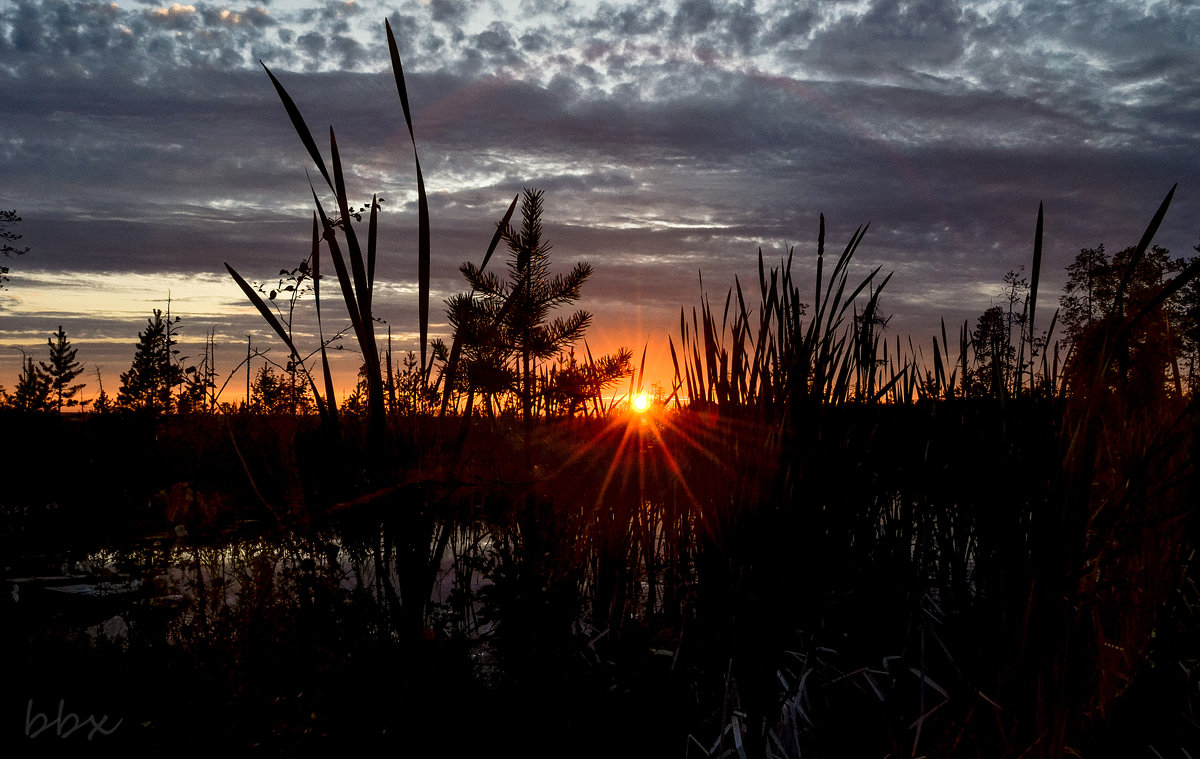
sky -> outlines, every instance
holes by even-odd
[[[224,269],[225,262],[267,288],[308,254],[313,202],[306,170],[317,176],[259,60],[283,81],[327,154],[327,127],[335,128],[352,202],[384,197],[375,311],[397,352],[417,349],[416,169],[388,61],[384,18],[396,33],[432,215],[431,337],[449,337],[443,301],[466,288],[458,266],[481,259],[499,217],[523,187],[545,190],[544,227],[554,272],[587,260],[595,270],[576,306],[593,314],[587,345],[595,355],[624,345],[646,354],[650,378],[669,381],[668,334],[678,343],[680,310],[699,306],[702,286],[719,308],[736,275],[752,289],[760,250],[770,268],[794,248],[796,280],[813,280],[819,214],[826,216],[828,248],[838,252],[862,223],[871,225],[856,255],[856,273],[895,272],[881,299],[889,338],[927,342],[945,320],[951,333],[1000,299],[1006,272],[1030,265],[1038,204],[1045,206],[1045,249],[1038,314],[1052,312],[1073,255],[1102,243],[1112,252],[1135,243],[1172,184],[1180,185],[1155,242],[1184,257],[1200,242],[1200,5],[1189,2],[1056,2],[657,0],[594,3],[569,0],[187,3],[0,0],[0,209],[17,210],[28,254],[9,261],[11,281],[0,294],[0,384],[13,389],[23,350],[43,360],[47,339],[61,324],[87,368],[85,398],[96,394],[96,368],[114,394],[152,309],[171,307],[183,354],[197,360],[211,331],[222,383],[251,344],[282,364],[285,352]],[[297,306],[298,343],[316,349],[309,298]],[[347,388],[360,357],[341,352],[338,387]],[[342,304],[321,296],[328,329]],[[222,400],[235,399],[245,380],[233,379]]]

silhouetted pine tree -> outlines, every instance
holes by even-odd
[[[43,411],[49,409],[49,400],[50,382],[48,377],[34,365],[33,357],[25,356],[22,372],[12,394],[4,393],[5,402],[12,408],[29,411]]]
[[[171,389],[182,382],[182,370],[171,361],[171,350],[167,327],[160,309],[155,309],[146,330],[139,333],[139,343],[130,369],[120,375],[121,383],[117,399],[117,405],[124,408],[155,413],[170,412],[172,405]]]
[[[70,407],[85,404],[73,398],[87,383],[71,384],[73,380],[83,372],[83,365],[76,361],[77,350],[71,346],[61,325],[53,338],[48,339],[50,363],[39,362],[40,371],[49,379],[49,398],[50,406],[60,413],[64,405]]]
[[[550,320],[550,311],[579,299],[582,286],[593,271],[588,263],[577,263],[567,274],[551,276],[549,270],[550,245],[543,239],[541,222],[543,191],[526,189],[524,193],[522,208],[523,221],[520,229],[510,226],[502,232],[510,252],[507,281],[468,262],[459,267],[474,292],[456,296],[447,302],[449,320],[463,346],[467,376],[473,387],[482,390],[486,396],[505,387],[513,389],[520,402],[525,423],[531,422],[536,391],[537,363],[557,356],[582,337],[591,320],[591,314],[580,309],[567,317]]]
[[[1004,310],[999,306],[992,306],[979,316],[976,328],[972,335],[976,366],[972,373],[973,394],[977,396],[988,396],[997,397],[1006,391],[1005,379],[1011,371],[1016,352],[1008,339]]]

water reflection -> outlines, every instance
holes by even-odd
[[[488,639],[492,629],[480,607],[495,538],[485,525],[428,521],[424,533],[391,516],[379,519],[356,518],[316,530],[263,530],[256,524],[210,536],[165,533],[68,554],[30,556],[10,563],[0,617],[6,650],[22,662],[10,684],[15,695],[54,705],[64,698],[74,709],[123,718],[123,730],[103,739],[138,743],[195,728],[195,720],[211,725],[232,745],[270,744],[286,749],[319,734],[388,745],[409,730],[444,719],[433,711],[443,691],[484,687],[496,670]],[[4,701],[0,710],[24,708]],[[364,702],[361,693],[379,693]]]
[[[419,607],[425,635],[453,633],[475,637],[488,630],[479,623],[477,597],[486,582],[481,570],[495,541],[481,525],[437,525],[422,554],[380,525],[374,532],[357,527],[302,535],[291,531],[256,535],[245,529],[201,541],[188,536],[146,538],[118,547],[97,548],[61,565],[61,574],[12,578],[14,601],[32,594],[48,605],[69,605],[74,597],[110,601],[103,609],[138,606],[171,609],[178,613],[175,629],[207,625],[217,618],[274,604],[355,603],[370,605],[383,618],[402,614],[405,607]]]

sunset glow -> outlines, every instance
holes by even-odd
[[[1058,756],[1094,752],[1183,754],[1200,708],[1193,641],[1200,638],[1194,447],[1200,406],[1200,3],[1127,0],[850,0],[256,0],[248,5],[182,0],[0,0],[0,425],[7,443],[0,508],[0,651],[6,663],[0,747],[82,729],[111,755],[186,743],[193,754],[256,746],[274,755],[349,744],[373,754],[672,756]]]

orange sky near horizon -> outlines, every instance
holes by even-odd
[[[679,316],[701,306],[700,274],[717,315],[736,276],[754,309],[760,249],[769,271],[794,246],[801,299],[811,301],[818,219],[824,215],[829,257],[869,223],[851,280],[878,266],[891,279],[881,301],[889,338],[927,347],[943,320],[952,334],[1003,298],[1005,272],[1030,271],[1035,214],[1045,204],[1045,234],[1037,314],[1048,324],[1073,256],[1084,246],[1119,250],[1136,242],[1167,189],[1180,188],[1154,242],[1184,257],[1200,240],[1200,131],[1195,8],[1186,3],[1104,0],[1083,6],[1041,2],[795,2],[500,0],[484,3],[396,0],[386,7],[315,0],[279,0],[256,7],[55,0],[53,14],[32,0],[14,0],[0,14],[0,154],[3,158],[0,209],[16,209],[28,255],[3,259],[13,278],[0,293],[0,384],[12,391],[25,354],[44,360],[47,339],[61,324],[86,367],[84,397],[115,393],[152,308],[180,315],[179,353],[195,364],[212,329],[224,401],[242,397],[246,336],[272,360],[286,364],[283,347],[224,270],[227,262],[251,282],[274,279],[309,254],[313,179],[328,211],[329,195],[262,65],[279,76],[330,165],[329,128],[335,127],[349,198],[357,208],[375,193],[384,198],[375,307],[401,350],[417,350],[417,168],[390,61],[383,16],[395,32],[431,214],[429,336],[448,338],[444,300],[466,288],[457,266],[480,259],[509,201],[528,187],[546,191],[545,224],[555,274],[585,260],[596,270],[576,305],[595,315],[587,337],[594,356],[625,346],[646,359],[644,386],[672,384],[669,336],[680,351]],[[337,354],[334,369],[339,397],[352,390],[358,359],[348,349]],[[327,289],[321,297],[327,332],[345,324],[339,293]],[[302,351],[317,346],[310,303],[303,303]]]

